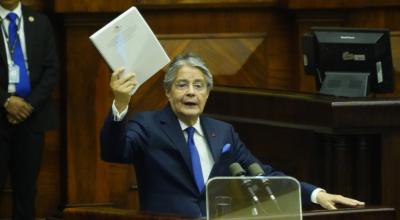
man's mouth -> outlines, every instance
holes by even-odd
[[[189,107],[196,106],[197,106],[197,102],[192,101],[194,102],[190,101],[186,101],[182,103],[184,104],[184,105]]]

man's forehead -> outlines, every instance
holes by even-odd
[[[189,66],[185,65],[186,66],[182,66],[177,72],[178,74],[181,73],[181,74],[188,73],[202,73],[201,70],[196,67]]]
[[[193,77],[187,78],[182,77],[180,78],[176,78],[175,81],[179,81],[190,82],[188,81],[199,82],[199,81],[202,82],[206,80],[203,78],[196,78],[198,77],[194,78]]]
[[[195,71],[187,70],[188,71],[184,70],[183,71],[179,71],[176,75],[176,80],[204,80],[205,78],[204,74],[199,70]]]

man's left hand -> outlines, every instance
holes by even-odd
[[[33,107],[22,98],[17,96],[11,96],[4,105],[4,107],[9,115],[10,115],[19,122],[23,121],[30,116],[33,110]],[[10,121],[10,117],[8,117],[9,122],[11,123]]]
[[[22,122],[24,119],[21,120],[17,118],[10,114],[7,114],[7,119],[10,124],[16,125]]]
[[[341,195],[337,195],[328,193],[323,191],[322,191],[318,193],[316,198],[318,203],[319,204],[323,207],[329,210],[335,210],[337,209],[336,205],[339,204],[347,206],[354,207],[364,206],[365,204],[366,203],[357,200],[345,197]]]

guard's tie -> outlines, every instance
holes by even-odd
[[[199,190],[201,193],[204,187],[204,181],[202,171],[199,154],[195,145],[194,140],[194,135],[195,129],[192,127],[188,127],[186,130],[188,134],[188,145],[191,156],[192,167],[195,181],[197,186]]]
[[[28,75],[22,50],[21,44],[18,33],[18,27],[17,23],[18,15],[10,11],[6,18],[10,21],[8,29],[8,33],[9,37],[8,41],[9,51],[12,57],[13,63],[19,67],[19,82],[15,84],[16,92],[19,96],[23,97],[27,97],[29,95],[31,88]]]

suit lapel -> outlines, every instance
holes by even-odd
[[[6,46],[5,44],[4,35],[2,32],[2,40],[0,40],[0,48],[1,58],[4,64],[6,64],[8,67],[7,59],[6,50],[5,46]],[[2,25],[4,25],[3,23]],[[4,28],[6,28],[5,26]],[[2,31],[3,33],[3,30]],[[8,71],[8,68],[7,69]]]
[[[34,34],[35,34],[34,30],[34,26],[35,18],[31,12],[30,11],[30,10],[23,6],[22,5],[22,10],[24,26],[25,42],[27,60],[28,60],[28,66],[29,64],[30,63],[32,63],[33,53],[34,52],[32,48],[31,49],[31,45],[34,45]],[[29,71],[29,66],[26,67]],[[29,73],[32,74],[32,72]]]
[[[216,129],[208,119],[204,117],[202,117],[200,118],[203,131],[204,132],[205,132],[206,139],[208,143],[210,149],[215,163],[216,163],[219,161],[221,154],[222,147],[223,147],[220,140]]]
[[[192,178],[194,176],[191,163],[191,158],[189,150],[179,123],[176,116],[169,105],[163,109],[160,114],[160,120],[161,128],[171,141],[174,148],[179,151],[183,159],[183,160],[191,174]],[[216,164],[220,160],[221,152],[223,146],[219,136],[218,137],[216,129],[213,125],[210,120],[204,117],[200,117],[201,125],[214,160]],[[212,174],[212,170],[210,174]],[[204,193],[204,191],[200,193]]]
[[[163,130],[172,142],[174,144],[172,144],[175,149],[179,151],[186,165],[192,174],[193,177],[193,172],[191,164],[190,155],[190,153],[186,143],[185,138],[181,129],[180,125],[176,116],[172,110],[169,105],[162,110],[164,111],[161,111],[160,120],[162,130]]]
[[[4,29],[8,29],[8,27],[3,23],[5,22],[1,21],[2,28],[1,32],[2,30],[2,37],[0,43],[0,55],[3,62],[7,68],[4,69],[7,69],[7,80],[8,78],[8,64],[7,59],[6,48],[5,41],[6,43],[3,27]]]

